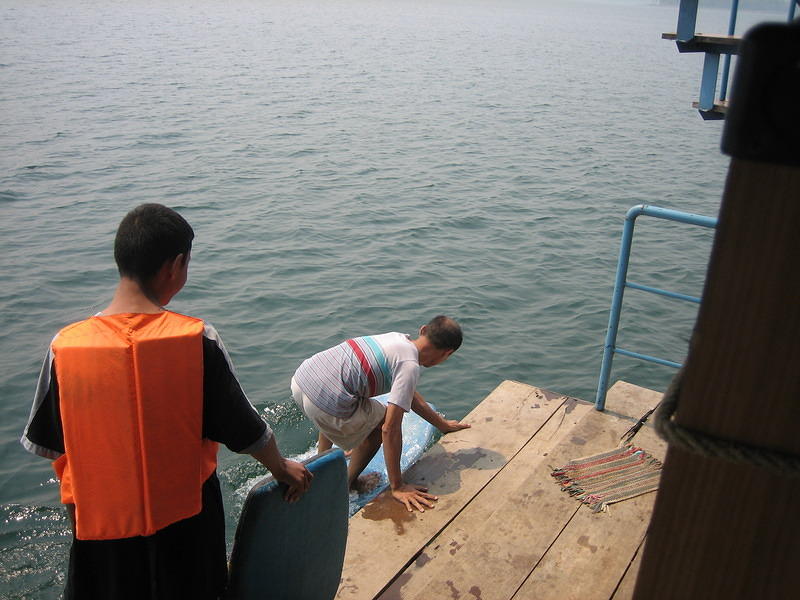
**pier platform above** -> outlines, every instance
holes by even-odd
[[[517,382],[504,381],[464,419],[473,427],[441,438],[405,475],[408,482],[426,485],[439,499],[434,509],[411,513],[385,493],[351,517],[344,568],[337,598],[346,599],[537,599],[630,599],[655,495],[648,493],[610,506],[607,512],[596,513],[562,491],[550,474],[552,469],[579,458],[618,447],[621,435],[660,400],[662,394],[620,381],[609,390],[605,412],[597,412],[593,404]],[[639,432],[633,442],[663,461],[666,447],[648,423]]]

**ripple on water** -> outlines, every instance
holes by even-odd
[[[16,504],[0,505],[0,521],[3,525],[2,542],[3,550],[0,554],[0,598],[57,598],[64,584],[68,552],[71,542],[71,532],[66,514],[62,507],[36,506],[27,506]]]

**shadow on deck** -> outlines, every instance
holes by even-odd
[[[610,506],[608,512],[595,513],[562,491],[550,475],[550,470],[571,460],[617,447],[621,435],[643,414],[658,403],[662,394],[619,381],[609,391],[605,413],[595,411],[592,404],[516,382],[506,380],[466,417],[474,428],[442,437],[406,475],[407,481],[427,485],[439,498],[436,508],[422,513],[408,513],[403,506],[383,494],[351,518],[345,563],[337,598],[368,599],[538,599],[624,600],[631,597],[655,494],[650,493]],[[633,441],[663,461],[666,447],[648,423]]]

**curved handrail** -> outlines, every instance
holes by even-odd
[[[604,410],[608,384],[614,353],[677,368],[680,364],[670,361],[622,349],[615,347],[625,286],[681,300],[699,303],[699,298],[639,284],[628,282],[627,276],[635,222],[638,217],[642,215],[715,229],[718,223],[716,218],[649,205],[642,204],[631,207],[626,213],[616,274],[603,357],[595,402],[595,408],[600,411]]]

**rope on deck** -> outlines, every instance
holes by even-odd
[[[755,465],[783,475],[800,476],[800,457],[780,451],[764,448],[733,440],[722,438],[679,425],[672,418],[678,406],[684,369],[680,369],[672,381],[663,398],[656,409],[654,426],[659,435],[670,444],[674,444],[682,448],[706,457],[719,458],[741,464]]]

